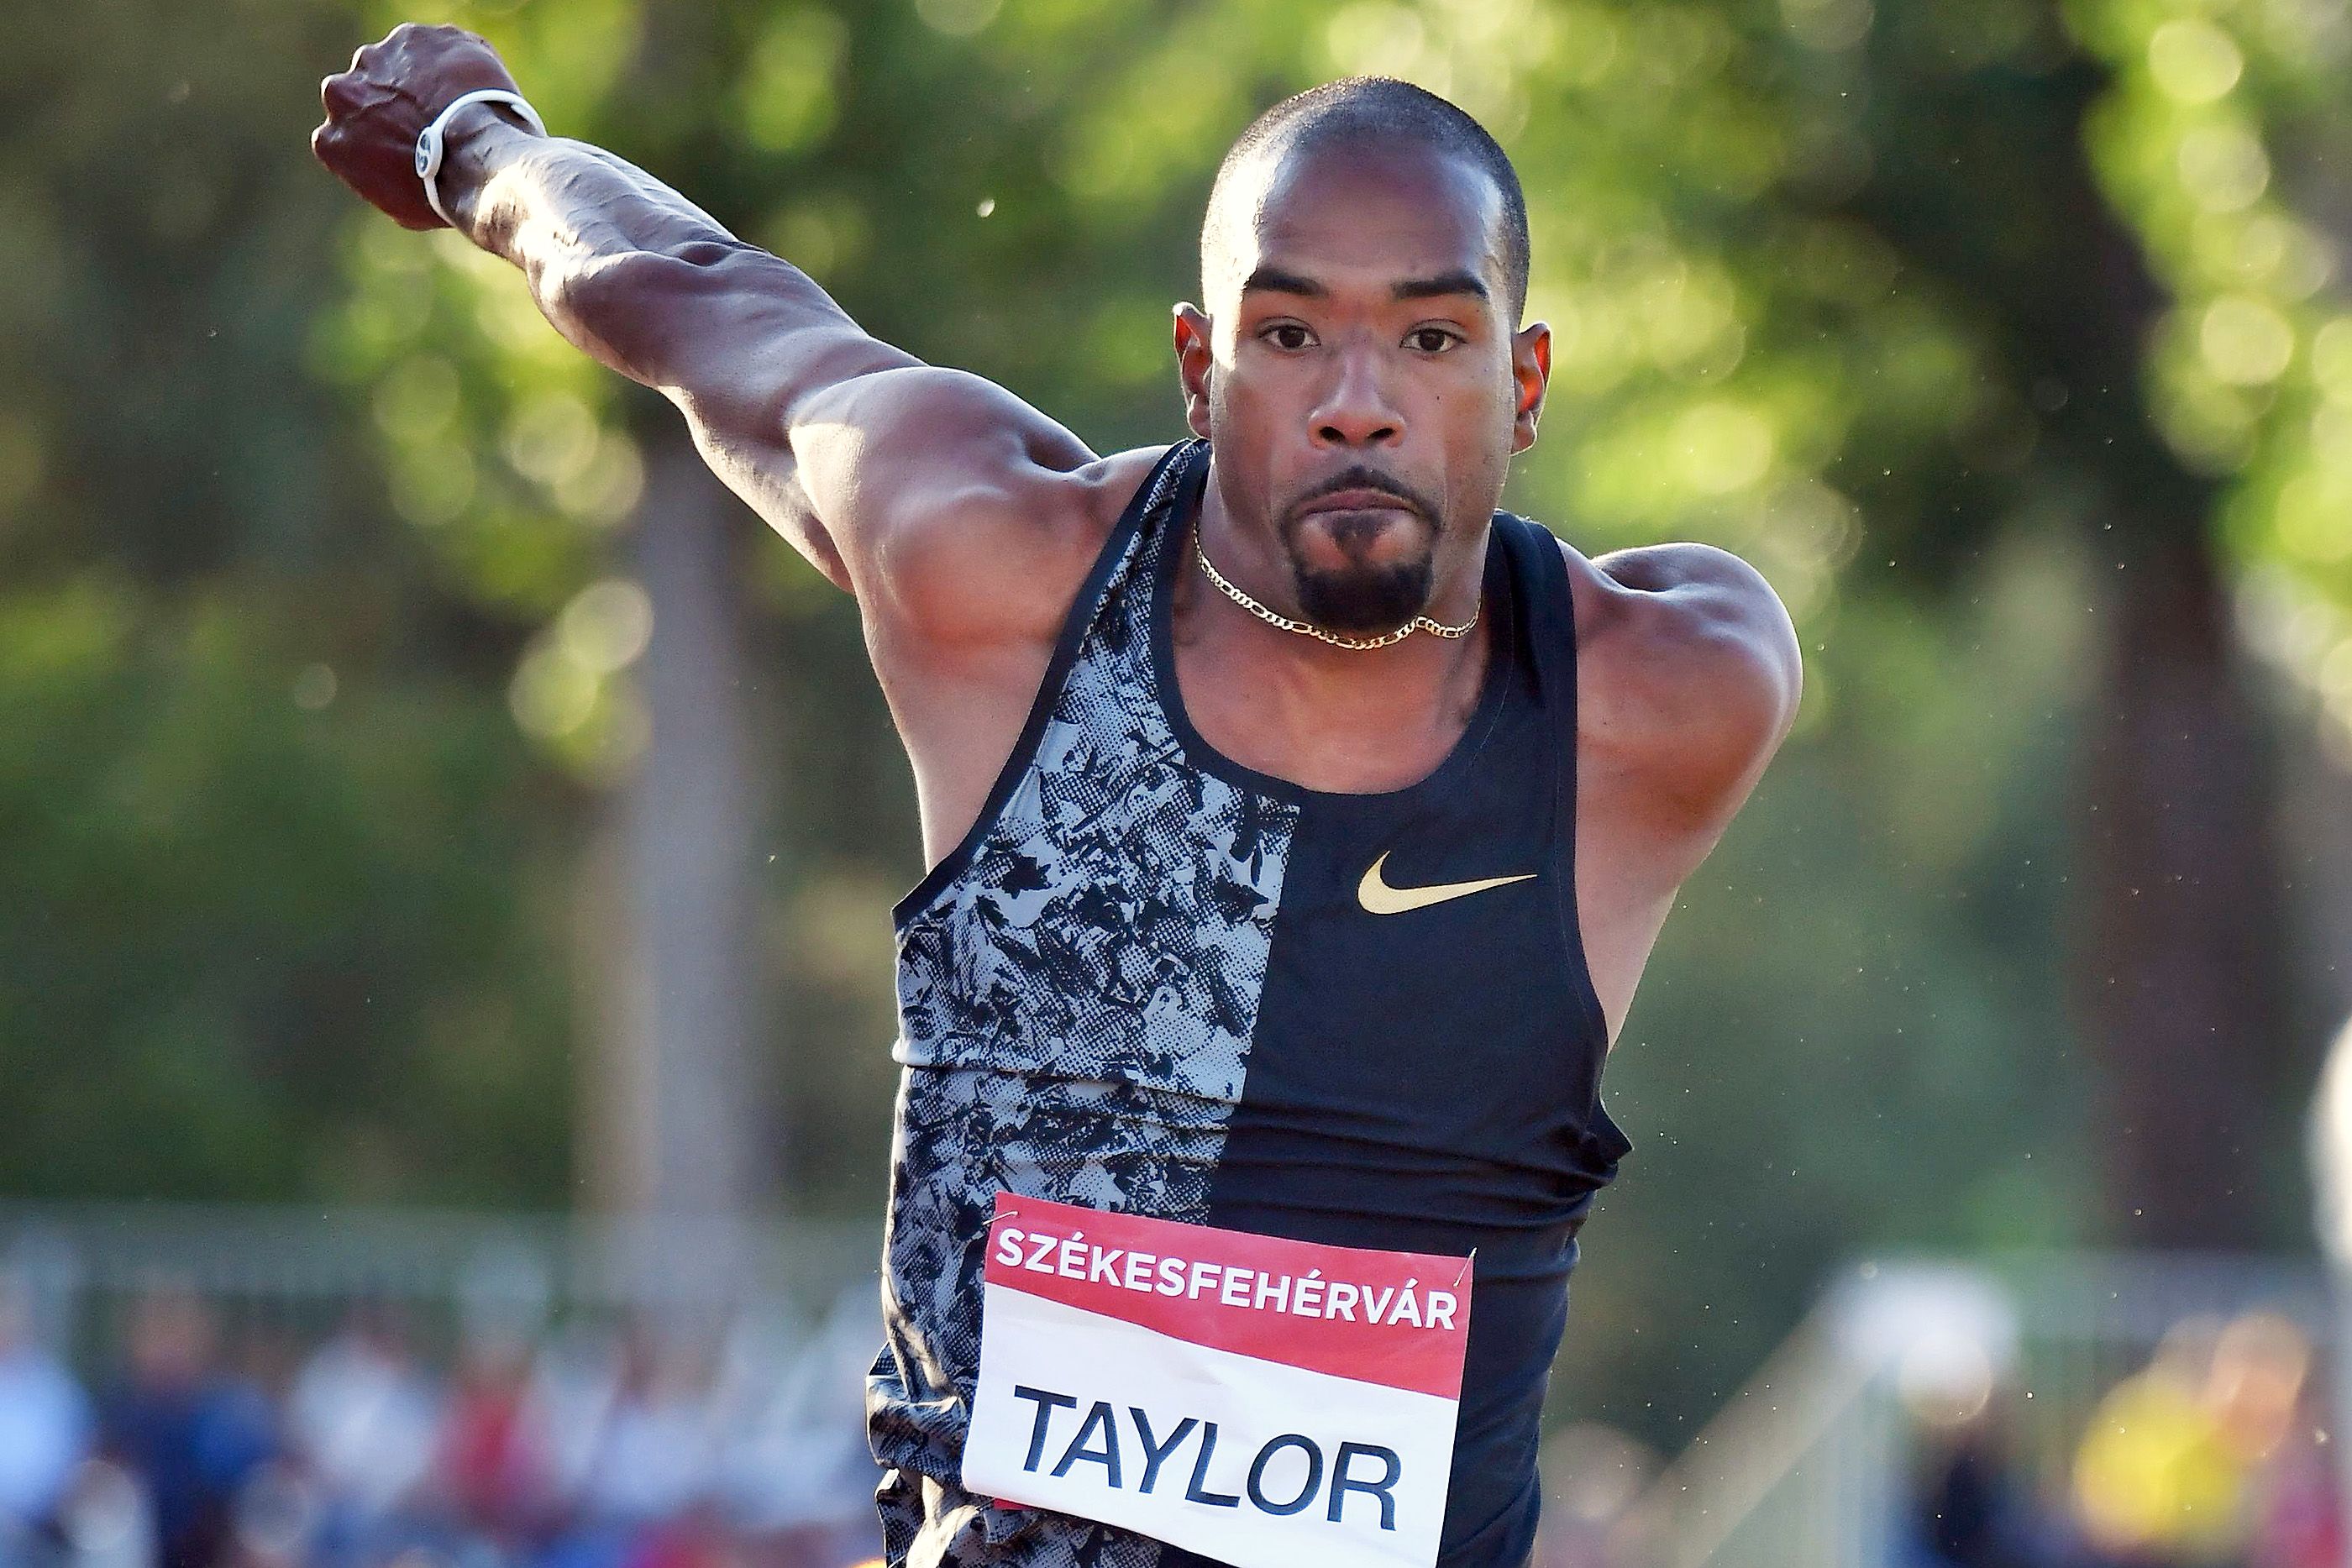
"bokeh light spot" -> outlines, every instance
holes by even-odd
[[[2147,53],[2151,75],[2161,90],[2179,102],[2193,104],[2208,103],[2227,94],[2239,81],[2245,65],[2241,52],[2228,34],[2203,18],[2180,17],[2160,26],[2150,37]]]
[[[2261,385],[2273,381],[2286,369],[2295,343],[2291,326],[2278,311],[2259,299],[2233,294],[2216,300],[2203,312],[2198,343],[2206,364],[2217,379],[2232,385]]]
[[[2270,161],[2252,132],[2233,124],[2199,126],[2182,136],[2177,157],[2178,174],[2185,190],[2199,205],[2210,212],[2237,212],[2252,204],[2267,189],[2271,175]]]
[[[1737,403],[1716,399],[1692,407],[1675,423],[1675,444],[1682,455],[1685,477],[1696,490],[1721,495],[1750,486],[1762,476],[1773,459],[1777,443],[1771,425],[1758,413]]]

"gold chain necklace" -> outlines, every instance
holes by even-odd
[[[1267,623],[1286,631],[1315,638],[1331,645],[1352,650],[1370,650],[1395,644],[1420,629],[1444,639],[1461,639],[1475,626],[1483,605],[1475,607],[1471,618],[1457,625],[1447,626],[1424,615],[1417,615],[1392,632],[1370,637],[1352,637],[1332,632],[1311,623],[1283,616],[1255,600],[1219,573],[1207,557],[1196,527],[1194,536],[1196,558],[1209,580],[1236,603]]]

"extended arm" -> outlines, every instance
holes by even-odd
[[[467,236],[520,267],[542,313],[567,339],[613,370],[661,392],[679,407],[712,469],[833,580],[869,606],[897,601],[931,634],[956,641],[961,619],[982,637],[1007,605],[994,585],[1055,580],[1067,523],[1087,499],[1076,472],[1097,460],[1076,436],[999,387],[969,373],[932,367],[866,333],[799,268],[738,238],[685,197],[615,155],[575,140],[534,135],[499,107],[476,103],[453,119],[438,191]],[[416,132],[437,107],[473,87],[513,85],[488,45],[463,29],[404,25],[322,85],[328,119],[312,139],[320,158],[362,194],[409,227],[437,226],[408,160]]]

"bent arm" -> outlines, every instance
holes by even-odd
[[[833,580],[866,601],[920,591],[921,582],[961,584],[956,602],[983,607],[990,569],[1020,568],[1027,532],[1055,513],[1055,490],[1096,456],[1070,432],[983,378],[931,366],[866,333],[813,279],[783,259],[740,240],[684,196],[612,153],[581,141],[536,135],[480,104],[454,121],[440,193],[462,233],[521,268],[541,312],[565,338],[611,369],[662,392],[679,407],[713,471]],[[921,611],[948,632],[954,605],[924,604]]]
[[[1734,554],[1706,544],[1676,543],[1616,550],[1590,562],[1606,589],[1612,646],[1607,682],[1594,718],[1601,741],[1637,765],[1645,781],[1644,799],[1667,824],[1727,824],[1754,787],[1794,721],[1801,693],[1802,664],[1799,642],[1785,606],[1759,570]]]

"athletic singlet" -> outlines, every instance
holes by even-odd
[[[1630,1146],[1598,1097],[1607,1029],[1585,965],[1574,900],[1575,637],[1567,567],[1549,532],[1508,512],[1494,515],[1484,577],[1491,655],[1468,728],[1434,772],[1402,790],[1367,795],[1317,792],[1240,766],[1213,750],[1189,722],[1174,680],[1170,602],[1206,482],[1207,443],[1172,446],[1139,488],[1076,598],[1025,726],[969,835],[896,906],[902,1063],[883,1266],[886,1343],[868,1377],[869,1438],[885,1473],[877,1492],[891,1567],[1173,1568],[1202,1559],[1111,1527],[971,1497],[957,1479],[979,1354],[984,1234],[998,1191],[1326,1243],[1461,1256],[1476,1250],[1466,1363],[1440,1561],[1447,1568],[1519,1568],[1536,1532],[1538,1418],[1587,1210]],[[1520,879],[1387,914],[1381,889],[1423,890],[1496,878]]]

